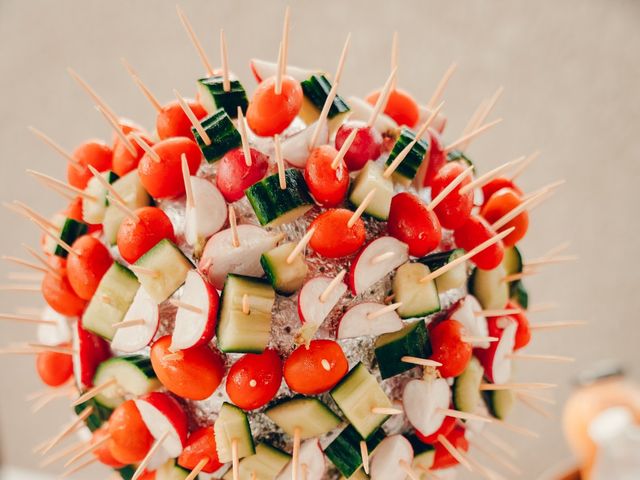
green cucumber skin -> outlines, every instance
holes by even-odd
[[[135,473],[136,469],[133,465],[128,465],[117,470],[117,471],[122,478],[124,480],[131,480],[133,477]]]
[[[86,234],[88,230],[87,224],[67,217],[60,233],[59,238],[71,246],[75,241],[79,237]],[[68,252],[58,244],[54,251],[54,255],[64,258],[68,257]]]
[[[140,355],[124,355],[126,356],[113,357],[101,363],[96,372],[96,376],[101,369],[108,368],[110,364],[124,361],[133,364],[133,366],[142,372],[148,379],[152,379],[156,378],[156,374],[152,366],[150,358]]]
[[[212,163],[218,160],[228,152],[233,149],[241,146],[241,137],[238,131],[224,109],[219,110],[201,120],[202,126],[211,139],[211,144],[207,145],[197,131],[192,126],[192,133],[207,162]]]
[[[415,457],[426,452],[433,451],[434,447],[431,445],[423,443],[415,434],[405,435],[405,437],[410,443],[413,449]]]
[[[105,178],[109,184],[112,184],[120,178],[116,173],[112,171],[104,172]],[[110,196],[106,195],[105,196],[105,206],[109,206],[110,203],[108,197]]]
[[[521,253],[517,247],[515,246],[505,249],[505,252],[503,262],[502,262],[505,269],[505,273],[508,275],[519,273],[521,273],[523,268],[523,258]],[[515,268],[508,268],[511,260],[515,260]]]
[[[331,82],[323,75],[315,74],[301,83],[302,90],[304,95],[318,110],[322,110],[327,97],[332,87]],[[340,114],[350,111],[350,109],[346,102],[338,95],[336,95],[329,109],[328,118],[331,119]]]
[[[94,398],[74,407],[74,412],[78,415],[83,412],[86,408],[93,407],[93,411],[87,418],[85,422],[86,426],[92,432],[100,428],[104,423],[108,421],[113,411],[113,410],[103,405]]]
[[[459,150],[453,150],[447,154],[447,160],[448,162],[457,161],[461,161],[465,163],[469,166],[474,166],[474,164],[470,158],[463,152]]]
[[[523,283],[521,279],[511,283],[509,287],[510,295],[510,299],[514,301],[519,304],[522,308],[526,310],[529,304],[529,296],[528,292]]]
[[[363,439],[353,426],[349,425],[323,450],[325,454],[345,478],[349,478],[362,466],[363,462],[360,452],[360,443]],[[377,429],[366,441],[368,451],[372,452],[385,437],[385,435],[382,429]]]
[[[230,90],[227,92],[224,91],[223,82],[223,77],[220,75],[213,75],[215,76],[198,79],[198,83],[208,90],[217,108],[222,109],[226,112],[229,117],[233,118],[237,118],[237,108],[240,107],[243,113],[246,113],[248,106],[248,100],[246,92],[239,80],[230,80]]]
[[[446,251],[434,253],[421,258],[417,260],[419,262],[425,265],[432,271],[433,271],[441,267],[450,262],[459,256],[464,254],[466,252],[462,249],[454,249]]]
[[[415,176],[419,168],[423,161],[428,149],[428,143],[422,139],[417,141],[410,151],[397,168],[395,173],[407,179],[412,180]],[[405,147],[415,139],[415,133],[408,129],[403,127],[397,140],[385,164],[389,166]]]
[[[501,390],[497,391],[486,391],[482,392],[482,396],[491,415],[498,419],[503,420],[507,417],[513,406],[514,400],[512,391],[508,390]]]
[[[415,367],[415,365],[401,361],[401,357],[406,356],[412,356],[420,358],[426,358],[430,357],[432,352],[429,340],[429,335],[424,321],[420,320],[419,321],[409,324],[403,328],[404,335],[398,339],[389,343],[383,343],[387,335],[394,335],[392,334],[386,334],[381,336],[376,340],[374,353],[376,357],[382,378],[386,379],[405,372]],[[397,334],[400,332],[393,332]]]

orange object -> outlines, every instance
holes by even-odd
[[[316,218],[310,227],[316,229],[309,243],[310,247],[320,254],[328,258],[337,258],[354,254],[364,244],[366,237],[366,230],[363,221],[359,218],[352,227],[347,226],[349,221],[354,212],[346,209],[338,208],[339,209],[328,210],[324,212]]]
[[[39,376],[46,385],[53,387],[61,386],[70,379],[73,373],[73,368],[72,357],[70,354],[48,351],[39,352],[36,358],[36,368]]]
[[[489,224],[492,224],[518,206],[522,203],[521,197],[516,191],[509,188],[502,188],[491,195],[489,199],[482,208],[480,214],[486,219]],[[529,222],[528,212],[524,211],[498,229],[498,233],[515,226],[514,231],[503,239],[504,247],[509,247],[513,246],[523,238],[527,233]]]
[[[285,381],[293,391],[307,395],[315,395],[326,391],[334,387],[344,376],[348,370],[348,362],[339,344],[331,340],[312,340],[308,348],[303,345],[294,350],[285,362],[284,369]]]
[[[70,185],[82,189],[86,187],[88,182],[93,176],[87,166],[91,164],[97,171],[102,172],[111,169],[112,163],[113,152],[110,146],[99,140],[90,140],[83,143],[74,150],[72,156],[80,163],[68,163],[67,174],[67,178]]]
[[[389,98],[384,110],[384,113],[395,120],[400,125],[405,125],[410,128],[414,127],[418,122],[420,115],[419,107],[417,103],[409,93],[400,89],[395,89],[390,92]],[[366,101],[374,106],[380,96],[380,90],[370,94],[366,97]]]
[[[275,91],[276,77],[270,77],[259,84],[249,104],[246,114],[246,118],[249,126],[253,132],[260,136],[272,136],[280,133],[288,127],[300,111],[302,105],[303,95],[301,84],[290,76],[282,76],[282,92],[278,95]]]
[[[161,112],[159,112],[156,121],[156,130],[159,138],[163,140],[174,137],[186,137],[192,140],[195,140],[191,129],[192,125],[189,119],[184,112],[178,101],[176,100],[163,106]],[[193,112],[197,119],[200,120],[207,116],[207,112],[202,105],[193,100],[185,99],[187,104]]]
[[[111,453],[117,460],[127,464],[140,462],[146,455],[153,443],[154,439],[143,421],[140,413],[133,400],[127,400],[114,410],[109,420],[109,433],[112,439],[108,442]]]

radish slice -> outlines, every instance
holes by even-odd
[[[406,384],[403,394],[403,403],[405,414],[412,425],[426,437],[437,431],[444,421],[445,415],[437,410],[449,408],[451,401],[451,391],[446,379],[428,379],[426,380],[412,380]]]
[[[477,316],[475,312],[481,311],[482,307],[476,298],[471,295],[467,295],[458,309],[452,314],[452,318],[463,324],[465,330],[468,335],[478,337],[488,337],[489,335],[487,321],[486,317],[482,316]],[[474,344],[474,348],[486,349],[490,347],[490,342],[481,342]]]
[[[431,124],[430,128],[435,129],[438,133],[442,134],[444,130],[447,123],[447,118],[440,111],[436,116],[436,117]],[[419,106],[419,118],[418,125],[421,125],[429,118],[432,113],[432,110],[427,109],[426,106]],[[429,135],[426,131],[422,138],[429,140]]]
[[[329,294],[323,303],[319,298],[333,280],[333,278],[324,276],[319,276],[310,280],[305,283],[300,291],[298,299],[298,313],[302,323],[308,323],[320,326],[347,290],[347,286],[344,282],[340,282]]]
[[[385,438],[376,448],[371,458],[370,467],[370,480],[405,480],[407,477],[405,470],[400,467],[401,462],[405,462],[409,467],[413,461],[413,449],[409,441],[402,435],[396,434]]]
[[[290,164],[299,168],[304,168],[310,153],[310,143],[313,135],[316,128],[317,122],[316,122],[287,138],[282,144],[281,149],[283,158]],[[329,143],[329,132],[327,123],[324,122],[315,145],[322,145]]]
[[[260,260],[262,254],[272,248],[277,244],[279,237],[257,226],[244,224],[237,226],[238,235],[240,244],[238,247],[233,246],[231,230],[225,229],[213,235],[208,241],[204,248],[203,254],[199,263],[199,269],[206,274],[209,281],[216,289],[221,290],[228,274],[233,273],[250,276],[261,277],[264,273]]]
[[[39,343],[46,345],[55,346],[71,342],[72,340],[72,331],[70,325],[76,319],[69,317],[65,317],[47,306],[43,311],[42,316],[44,320],[54,321],[56,323],[46,324],[39,324],[37,328],[37,338]]]
[[[140,325],[136,325],[117,329],[111,343],[113,349],[128,353],[136,352],[150,344],[156,334],[160,320],[158,305],[149,295],[144,288],[139,288],[128,311],[124,316],[123,321],[143,319],[144,323]]]
[[[178,457],[182,451],[187,439],[187,417],[184,411],[178,402],[172,397],[164,393],[154,392],[134,400],[139,411],[143,421],[156,441],[168,432],[169,433],[162,445],[162,449],[172,458]]]
[[[323,480],[326,469],[325,458],[318,439],[311,439],[302,443],[300,447],[297,470],[298,474],[298,478],[302,478],[308,480]],[[290,480],[292,477],[293,463],[291,460],[276,478],[276,480]]]
[[[216,186],[208,180],[199,177],[191,176],[190,181],[193,193],[194,201],[194,206],[187,206],[185,213],[185,239],[189,245],[194,246],[204,239],[209,237],[220,230],[225,224],[227,216],[227,207],[223,196]]]
[[[350,119],[368,122],[370,116],[373,111],[374,107],[364,100],[357,97],[348,97],[348,104],[351,109]],[[383,113],[380,113],[377,118],[374,127],[380,132],[384,133],[398,128],[398,124],[390,117]]]
[[[503,384],[508,382],[511,378],[512,364],[512,360],[507,357],[513,353],[515,344],[515,338],[517,330],[517,323],[513,320],[509,320],[503,330],[498,342],[495,342],[495,349],[490,366],[491,370],[488,374],[494,384]],[[501,317],[501,320],[508,320],[504,317]]]
[[[370,319],[369,315],[379,311],[387,306],[386,305],[373,302],[363,302],[352,307],[344,314],[340,321],[338,329],[338,339],[353,338],[363,336],[378,336],[387,333],[398,331],[403,328],[403,323],[396,311],[390,311]]]
[[[214,336],[219,301],[217,292],[197,271],[191,270],[187,275],[180,301],[196,307],[202,312],[196,312],[179,306],[176,316],[170,350],[175,351],[209,343]]]
[[[278,64],[277,63],[256,59],[250,59],[250,66],[251,70],[258,82],[261,82],[265,79],[271,77],[276,76]],[[311,70],[289,65],[286,68],[286,74],[301,82],[308,79],[312,75],[318,73],[323,73],[319,70]]]
[[[72,343],[74,352],[72,356],[73,370],[77,385],[82,389],[93,387],[93,381],[94,375],[99,364],[111,357],[111,352],[109,344],[103,339],[94,334],[83,329],[81,325],[81,321],[78,321],[74,330]]]
[[[385,236],[374,240],[364,247],[353,261],[350,270],[348,280],[351,289],[356,296],[360,294],[400,266],[409,260],[408,247],[409,246],[393,237]]]

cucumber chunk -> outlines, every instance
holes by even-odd
[[[113,188],[123,199],[129,208],[133,210],[152,204],[151,198],[142,185],[137,170],[133,170],[120,178],[113,183]],[[104,218],[102,222],[105,240],[112,245],[116,244],[118,230],[121,223],[124,219],[126,215],[121,209],[113,205],[109,205],[104,214]]]
[[[109,203],[107,199],[107,190],[97,178],[91,177],[88,182],[84,192],[94,197],[98,200],[92,200],[88,198],[83,198],[82,204],[83,220],[90,224],[99,224],[103,222],[106,210]],[[112,184],[120,177],[111,171],[100,173],[109,184]]]
[[[160,383],[157,379],[149,358],[141,355],[128,355],[130,356],[113,357],[101,363],[97,369],[93,381],[94,385],[100,385],[115,378],[116,384],[99,393],[95,398],[104,405],[110,408],[115,408],[125,401],[127,396],[137,397],[153,391],[160,387]]]
[[[299,429],[301,440],[317,437],[326,434],[338,426],[341,420],[327,405],[317,398],[311,397],[297,396],[279,402],[265,410],[265,414],[279,427],[288,435],[293,436],[296,430]]]
[[[463,263],[436,278],[435,282],[438,292],[443,293],[451,289],[457,289],[463,287],[467,281],[467,265]],[[455,249],[447,251],[431,254],[418,260],[419,262],[425,264],[431,272],[451,262],[465,253],[464,249]]]
[[[416,367],[416,365],[402,361],[402,357],[407,356],[411,356],[421,358],[428,358],[431,354],[431,347],[429,341],[429,335],[424,321],[420,320],[408,324],[399,331],[385,334],[377,338],[374,347],[374,352],[377,360],[381,375],[383,379],[392,377]]]
[[[458,161],[464,162],[465,163],[469,166],[474,166],[474,164],[470,158],[463,152],[459,150],[453,150],[447,153],[447,162]]]
[[[519,249],[515,246],[505,249],[502,264],[506,274],[510,275],[522,272],[523,266],[523,258]]]
[[[375,378],[360,361],[342,380],[339,384],[330,391],[330,395],[347,418],[363,439],[368,440],[381,425],[388,419],[389,415],[373,413],[372,409],[376,407],[388,408],[392,406],[391,402]]]
[[[480,391],[480,385],[482,381],[484,373],[484,369],[478,360],[473,356],[471,360],[461,375],[455,378],[452,390],[452,395],[454,407],[457,410],[471,413],[475,412],[481,398]]]
[[[88,228],[87,224],[70,218],[66,218],[59,233],[59,238],[69,245],[73,245],[76,239],[87,233]],[[66,258],[68,254],[67,250],[56,244],[54,251],[53,250],[54,255],[64,258]]]
[[[232,443],[237,441],[238,458],[242,458],[247,457],[255,453],[254,443],[247,415],[243,410],[229,403],[225,402],[221,408],[217,419],[214,424],[214,431],[218,455],[221,463],[226,463],[232,461]]]
[[[256,445],[255,450],[255,454],[244,458],[239,463],[239,473],[238,480],[273,480],[278,474],[289,462],[291,458],[289,454],[266,443],[261,443]],[[231,469],[223,476],[223,480],[233,480],[233,474]]]
[[[413,146],[409,152],[396,169],[393,175],[398,182],[405,185],[409,185],[414,178],[423,161],[428,150],[428,144],[426,140],[420,138]],[[391,164],[394,160],[416,137],[415,132],[405,127],[403,127],[385,164],[387,166]]]
[[[224,109],[219,109],[201,120],[201,124],[211,141],[208,146],[196,129],[192,127],[192,133],[207,162],[212,163],[218,160],[228,152],[233,149],[241,146],[241,137],[228,114]]]
[[[392,284],[392,288],[395,295],[395,301],[403,304],[396,310],[401,318],[410,318],[423,317],[431,314],[440,311],[441,307],[437,289],[434,280],[420,284],[421,279],[430,273],[430,269],[426,266],[420,263],[406,263],[399,267],[393,280]]]
[[[429,469],[433,466],[435,458],[435,448],[431,445],[423,443],[415,434],[407,436],[407,438],[412,446],[414,453],[414,457],[412,465],[414,471],[421,471],[425,469]]]
[[[245,89],[237,79],[230,79],[230,88],[228,92],[224,92],[223,75],[214,75],[214,76],[198,79],[197,84],[199,102],[200,102],[208,113],[211,114],[222,108],[230,118],[237,118],[237,108],[240,107],[245,114],[248,106],[248,101]]]
[[[108,421],[111,416],[113,410],[99,402],[95,397],[74,407],[74,412],[78,415],[83,412],[86,408],[93,407],[93,411],[87,418],[85,421],[85,426],[92,432],[99,429],[104,423]]]
[[[393,181],[389,178],[383,177],[383,170],[381,166],[373,161],[368,161],[360,171],[353,182],[349,196],[349,200],[353,205],[358,206],[362,203],[369,192],[375,188],[376,192],[371,202],[363,212],[379,220],[387,220],[394,191]]]
[[[51,232],[59,236],[59,233],[62,229],[67,218],[66,216],[60,213],[55,213],[49,220],[54,228],[51,229]],[[45,252],[53,255],[56,250],[58,245],[53,238],[48,235],[44,236],[44,244],[43,249]]]
[[[287,258],[295,248],[297,244],[292,242],[288,242],[280,245],[262,254],[260,262],[266,274],[267,278],[273,287],[279,294],[290,295],[300,289],[308,272],[308,267],[304,259],[304,255],[300,254],[295,257],[291,263],[287,263]]]
[[[469,278],[468,287],[469,293],[476,297],[484,309],[490,310],[504,308],[509,298],[509,285],[503,279],[506,275],[505,271],[502,264],[492,270],[483,270],[475,267]]]
[[[495,391],[483,391],[483,397],[491,415],[501,420],[505,420],[513,408],[515,401],[515,393],[511,390],[499,390]]]
[[[361,455],[360,442],[364,440],[353,426],[349,425],[323,450],[326,455],[345,478],[350,478],[363,464],[363,460]],[[368,452],[372,452],[385,436],[382,429],[377,429],[366,442]]]
[[[308,125],[317,120],[325,103],[332,86],[331,82],[323,74],[314,74],[300,83],[304,94],[302,106],[298,116]],[[327,116],[330,130],[333,131],[351,109],[340,95],[336,95],[331,105]]]
[[[155,473],[155,480],[182,480],[186,479],[190,475],[190,471],[178,465],[175,459],[170,459],[158,468]],[[197,476],[194,478],[198,478]]]

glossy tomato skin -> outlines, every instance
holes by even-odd
[[[420,114],[418,104],[408,92],[400,89],[395,89],[390,92],[389,98],[385,107],[384,113],[391,117],[400,125],[405,125],[411,128],[417,124]],[[370,94],[366,97],[366,101],[372,105],[375,105],[381,92],[377,91]]]
[[[516,192],[519,196],[523,197],[524,193],[514,182],[514,181],[506,177],[501,176],[493,179],[481,187],[483,195],[483,204],[487,202],[494,193],[503,188],[508,188]]]
[[[436,175],[447,163],[447,156],[444,144],[439,134],[429,127],[427,130],[429,137],[428,161],[425,160],[427,169],[424,177],[422,187],[430,187]]]
[[[144,422],[138,409],[133,400],[127,400],[114,410],[109,420],[109,433],[111,436],[109,443],[109,447],[114,458],[126,464],[140,462],[145,456],[153,444],[154,439]]]
[[[315,227],[315,231],[309,243],[310,247],[323,256],[329,258],[337,258],[352,255],[358,251],[364,243],[366,238],[366,230],[363,221],[359,218],[350,229],[347,224],[354,212],[347,209],[338,208],[326,211],[319,215],[311,224],[310,229]]]
[[[435,451],[434,462],[431,468],[433,470],[438,470],[456,466],[459,463],[440,442],[439,442],[434,445]],[[463,452],[467,452],[469,448],[469,443],[465,436],[465,429],[459,426],[456,426],[449,435],[446,436],[450,443],[458,450]]]
[[[185,447],[177,460],[178,465],[186,469],[193,470],[203,458],[208,460],[202,471],[206,473],[213,473],[219,469],[223,464],[219,460],[213,426],[202,427],[192,432],[189,436]]]
[[[291,390],[306,395],[316,395],[327,391],[334,387],[346,374],[348,370],[348,362],[341,347],[337,342],[330,340],[312,340],[309,344],[309,349],[304,344],[294,350],[284,364],[284,379]]]
[[[157,340],[153,345],[151,351],[151,360],[153,369],[161,383],[170,391],[181,397],[193,400],[203,400],[209,397],[221,383],[225,370],[224,364],[219,355],[207,346],[199,346],[181,350],[174,356],[167,358],[167,355],[174,353],[169,350],[171,342],[171,336],[167,335]]]
[[[159,139],[163,140],[175,137],[186,137],[192,140],[195,140],[193,135],[191,122],[182,109],[178,101],[176,100],[165,104],[158,114],[156,120],[156,129]],[[190,107],[194,114],[199,120],[207,116],[207,112],[202,105],[195,101],[190,99],[185,99],[186,103]]]
[[[394,196],[391,203],[387,227],[389,234],[408,245],[410,255],[421,257],[434,250],[440,243],[442,234],[440,224],[437,217],[416,195],[406,192],[401,192]]]
[[[87,302],[76,294],[68,280],[66,272],[55,274],[51,272],[46,272],[43,278],[41,287],[43,296],[48,305],[57,312],[65,316],[75,317],[81,315],[85,308]]]
[[[121,141],[119,141],[115,144],[113,152],[113,164],[112,169],[118,176],[122,176],[136,169],[139,163],[140,159],[144,156],[145,152],[141,146],[136,142],[131,134],[127,134],[126,137],[134,148],[135,153],[130,152],[125,143]],[[153,146],[153,141],[145,134],[141,132],[137,132],[138,137],[144,141],[148,146]]]
[[[446,378],[459,376],[462,373],[470,361],[473,352],[472,345],[462,341],[463,331],[463,326],[460,322],[450,319],[438,323],[430,332],[430,338],[432,349],[431,359],[442,363],[442,366],[438,368],[441,375]]]
[[[471,177],[469,175],[437,205],[434,210],[442,227],[453,230],[463,225],[470,216],[473,206],[473,191],[471,190],[461,195],[460,190],[471,182]],[[431,184],[432,191],[431,195],[433,199],[442,192],[452,181],[466,170],[466,166],[459,162],[449,162],[438,171]]]
[[[134,211],[137,218],[125,217],[120,226],[117,233],[117,244],[119,252],[126,261],[130,263],[135,263],[139,258],[164,239],[168,239],[175,243],[175,236],[173,226],[169,218],[164,211],[156,207],[143,207]]]
[[[97,171],[102,172],[111,169],[113,152],[110,146],[100,140],[88,140],[77,147],[71,154],[79,163],[73,163],[69,162],[67,168],[67,178],[70,185],[82,189],[86,187],[88,182],[93,176],[87,166],[91,164]]]
[[[152,197],[160,199],[180,197],[185,194],[185,189],[182,175],[181,156],[184,152],[186,156],[190,174],[194,176],[200,165],[203,156],[198,146],[192,139],[185,137],[173,137],[158,142],[152,147],[154,152],[160,157],[160,161],[156,161],[146,154],[139,160],[138,171],[142,185]]]
[[[486,220],[479,216],[472,215],[462,226],[454,231],[454,239],[457,247],[465,249],[468,252],[477,246],[496,235],[496,234]],[[500,265],[504,256],[504,244],[501,240],[472,257],[471,261],[475,263],[477,267],[486,270],[492,270]]]
[[[305,166],[304,175],[305,180],[313,197],[320,206],[327,207],[336,207],[342,203],[346,197],[349,186],[349,175],[344,161],[341,161],[335,169],[332,167],[332,163],[338,153],[336,149],[328,145],[324,145],[315,148],[312,150]]]
[[[519,313],[508,316],[517,322],[517,329],[515,339],[514,350],[518,350],[527,346],[531,340],[531,330],[529,321],[521,307],[510,300],[505,307],[507,309],[517,309],[521,311]]]
[[[486,219],[488,223],[492,224],[521,204],[522,200],[520,194],[509,188],[504,188],[495,192],[484,205],[479,213]],[[527,233],[529,222],[529,216],[527,211],[524,211],[498,229],[499,233],[514,226],[515,230],[503,239],[504,247],[509,247],[513,246],[523,238]]]
[[[344,160],[349,171],[356,171],[362,169],[369,160],[376,160],[382,154],[383,137],[377,129],[368,126],[364,121],[348,121],[341,125],[336,134],[335,143],[335,149],[340,150],[346,140],[354,129],[358,129],[352,144],[344,156]]]
[[[217,186],[227,202],[231,203],[241,199],[244,195],[245,190],[254,184],[263,179],[267,172],[269,164],[268,160],[268,156],[254,149],[250,148],[251,160],[251,165],[247,166],[242,148],[237,148],[226,153],[218,163],[218,169],[216,179]]]
[[[113,263],[113,259],[109,251],[96,237],[89,235],[84,235],[76,240],[72,246],[73,252],[68,254],[67,261],[67,274],[69,282],[77,295],[84,300],[90,300],[93,296],[103,276]]]
[[[450,434],[456,425],[457,419],[453,417],[445,416],[443,422],[439,428],[435,432],[431,434],[426,436],[417,430],[416,431],[416,435],[420,441],[426,444],[434,444],[438,442],[439,435],[443,435],[446,437]]]
[[[92,453],[101,464],[117,469],[124,467],[125,465],[114,457],[110,449],[109,449],[108,441],[92,451]],[[109,428],[107,422],[98,429],[94,431],[91,440],[91,444],[95,445],[100,442],[104,442],[109,436]]]
[[[271,349],[266,349],[262,354],[246,354],[233,364],[229,371],[226,382],[226,391],[233,403],[244,410],[253,410],[261,407],[271,401],[280,387],[282,380],[282,362],[277,352]]]
[[[73,374],[73,364],[71,355],[57,352],[48,351],[44,351],[37,354],[36,361],[36,367],[38,374],[43,382],[47,385],[53,387],[61,386],[69,380]]]
[[[272,136],[283,132],[291,123],[298,114],[302,106],[303,94],[300,83],[292,77],[286,75],[282,76],[282,90],[280,95],[275,93],[276,77],[267,78],[258,85],[249,104],[246,114],[246,119],[251,130],[259,136]]]

